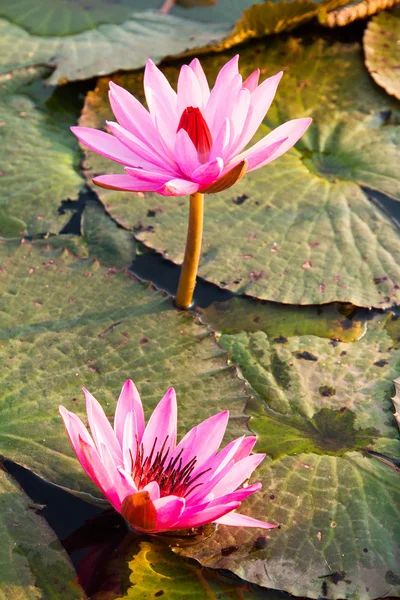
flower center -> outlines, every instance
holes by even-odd
[[[183,112],[181,116],[177,130],[184,129],[188,134],[193,143],[196,148],[200,162],[203,163],[207,162],[212,145],[213,142],[210,130],[199,108],[195,107],[187,107]]]
[[[165,449],[166,444],[169,436],[167,436],[164,441],[161,449],[154,454],[156,444],[158,438],[156,437],[150,454],[145,458],[143,444],[138,444],[137,451],[136,460],[132,462],[132,478],[139,491],[144,488],[150,482],[155,481],[159,484],[161,498],[172,494],[182,497],[188,494],[203,483],[195,483],[200,477],[210,469],[201,472],[192,477],[198,457],[194,457],[183,466],[182,455],[184,448],[174,457],[168,458],[170,452],[170,448]]]

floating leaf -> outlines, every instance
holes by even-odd
[[[373,84],[364,69],[359,46],[339,44],[329,46],[320,40],[306,46],[293,39],[286,41],[277,41],[267,49],[262,45],[245,48],[241,53],[241,69],[245,77],[257,65],[264,75],[272,75],[282,67],[286,70],[276,98],[266,118],[260,134],[290,118],[313,116],[314,122],[296,149],[266,167],[247,175],[232,189],[206,197],[203,252],[199,275],[223,288],[268,300],[293,304],[320,304],[335,301],[350,302],[356,305],[384,307],[400,301],[400,237],[398,227],[370,198],[367,187],[400,200],[400,188],[397,171],[400,159],[399,126],[391,124],[390,113],[396,114],[396,103]],[[97,188],[97,192],[107,211],[123,226],[134,230],[136,238],[178,264],[183,260],[188,208],[187,198],[162,198],[154,194],[116,192]],[[108,79],[102,79],[95,91],[88,94],[79,124],[94,127],[103,127],[106,119],[111,117],[107,95]],[[101,173],[119,171],[117,165],[86,150],[85,168],[88,180]],[[139,73],[112,77],[143,101],[142,77]],[[204,64],[210,80],[231,54],[207,57]],[[171,67],[163,69],[170,80],[176,83],[178,68]]]
[[[103,207],[94,202],[86,204],[82,217],[82,231],[83,239],[89,249],[89,254],[99,260],[103,265],[121,268],[126,268],[131,265],[135,257],[135,242],[131,233],[117,226],[115,222],[105,213]]]
[[[326,10],[332,10],[337,7],[347,3],[347,0],[318,0],[314,2],[310,0],[269,1],[267,0],[261,3],[256,3],[244,11],[242,16],[237,22],[231,34],[223,42],[220,46],[227,48],[252,38],[258,38],[267,35],[280,33],[284,31],[290,31],[299,26],[317,17],[320,13],[324,14]]]
[[[79,154],[69,128],[79,112],[79,105],[69,92],[61,93],[45,87],[41,78],[49,74],[49,69],[25,69],[0,78],[0,160],[1,164],[0,179],[1,184],[0,207],[0,237],[16,237],[22,234],[31,234],[52,232],[57,234],[70,218],[70,214],[59,215],[58,210],[62,200],[75,199],[85,183],[78,173],[79,161]]]
[[[96,28],[104,24],[121,24],[131,16],[134,8],[136,12],[152,9],[155,11],[165,6],[164,0],[137,0],[133,3],[129,0],[121,0],[117,2],[110,0],[87,0],[83,3],[78,0],[69,0],[65,2],[61,0],[38,0],[33,7],[31,0],[20,0],[16,3],[11,0],[3,0],[0,9],[0,16],[23,28],[31,34],[43,36],[67,36]],[[252,5],[255,0],[181,0],[173,6],[171,13],[176,16],[183,18],[189,18],[193,22],[197,21],[227,24],[228,27],[241,17],[242,11]]]
[[[400,50],[398,41],[400,36],[400,13],[398,10],[393,12],[382,12],[374,17],[368,24],[364,34],[363,42],[365,54],[365,62],[369,72],[377,84],[384,88],[388,93],[393,95],[400,99]]]
[[[5,20],[0,20],[0,72],[7,72],[20,68],[38,64],[45,64],[55,69],[49,80],[50,84],[64,83],[68,81],[84,79],[117,71],[142,67],[150,56],[157,63],[167,55],[179,54],[191,48],[206,45],[221,39],[229,30],[229,24],[205,23],[152,11],[130,13],[130,18],[120,24],[104,23],[93,29],[70,35],[59,36],[51,35],[33,35],[20,26]]]
[[[255,475],[263,484],[262,491],[244,504],[240,512],[281,524],[281,529],[262,534],[258,531],[222,527],[206,542],[177,551],[199,560],[203,565],[231,570],[239,576],[260,585],[284,590],[299,596],[366,599],[399,593],[400,527],[396,516],[400,500],[400,477],[391,458],[399,455],[400,444],[390,404],[391,380],[400,368],[400,354],[386,328],[388,317],[379,316],[369,323],[366,335],[354,343],[335,343],[313,336],[292,337],[285,342],[272,341],[262,332],[220,336],[220,341],[253,389],[254,396],[246,408],[253,416],[248,425],[258,434],[258,449],[270,455]],[[238,551],[225,558],[221,548],[237,545]],[[380,459],[372,458],[374,448]]]
[[[66,554],[54,533],[40,514],[40,507],[34,505],[14,481],[0,467],[0,527],[1,531],[0,552],[0,596],[2,600],[47,600],[51,598],[68,598],[68,600],[83,600],[86,596],[78,584],[75,572]]]
[[[274,419],[279,421],[279,416],[300,417],[303,425],[319,415],[322,410],[330,409],[331,414],[332,435],[328,434],[329,422],[322,414],[317,420],[320,424],[314,428],[314,434],[319,436],[322,453],[329,445],[336,446],[340,454],[349,450],[347,442],[342,447],[335,440],[341,434],[336,424],[341,423],[345,429],[343,439],[356,440],[358,430],[361,435],[365,428],[370,441],[363,446],[373,447],[372,438],[397,439],[394,420],[390,417],[391,403],[390,398],[393,379],[400,369],[400,351],[393,348],[393,341],[387,330],[387,317],[376,317],[376,321],[369,321],[365,335],[358,342],[343,343],[308,335],[272,340],[262,331],[251,333],[244,332],[236,335],[222,335],[219,342],[229,353],[231,361],[238,365],[244,377],[267,404],[254,402],[247,407],[247,412],[256,416],[249,424],[258,434],[265,433],[259,442],[264,450],[270,452],[268,426],[270,413],[264,414],[265,406],[275,412]],[[350,436],[348,426],[355,430]],[[372,436],[371,427],[376,431]]]
[[[325,305],[321,307],[308,306],[300,307],[284,305],[262,301],[256,301],[250,298],[234,297],[232,299],[222,302],[215,302],[203,309],[199,309],[203,321],[210,327],[220,333],[236,334],[244,331],[248,333],[262,331],[279,343],[287,343],[287,336],[302,335],[315,335],[345,342],[352,342],[357,340],[365,333],[366,323],[362,320],[360,312],[354,314],[354,309],[349,305]]]
[[[148,600],[165,596],[169,600],[180,600],[184,598],[196,600],[283,600],[288,596],[280,592],[265,590],[231,577],[224,576],[213,570],[201,568],[194,561],[184,560],[173,553],[167,546],[155,541],[143,541],[139,542],[127,537],[116,551],[114,560],[109,563],[106,572],[102,574],[99,584],[99,590],[91,594],[91,600],[109,600],[117,596],[121,600]]]
[[[263,586],[285,590],[296,595],[314,597],[371,599],[399,595],[399,537],[398,508],[400,500],[400,484],[398,471],[353,451],[344,457],[309,454],[301,454],[263,463],[256,473],[263,482],[263,491],[253,496],[241,510],[259,518],[268,514],[269,519],[281,524],[281,528],[266,535],[260,530],[220,526],[216,533],[203,544],[176,550],[199,561],[206,566],[231,570],[241,577]],[[235,545],[238,551],[224,557],[221,549]]]
[[[105,268],[93,259],[79,259],[68,252],[53,248],[44,242],[19,244],[14,242],[2,242],[0,246],[0,283],[2,291],[0,303],[0,355],[3,366],[0,401],[0,453],[27,466],[51,481],[73,488],[91,491],[89,482],[72,452],[58,413],[58,405],[62,404],[86,419],[81,387],[85,386],[99,399],[109,416],[113,415],[120,388],[127,378],[133,378],[141,392],[147,417],[167,389],[173,385],[178,395],[180,433],[207,417],[229,407],[232,419],[228,436],[232,437],[248,431],[243,410],[246,399],[241,382],[236,378],[234,369],[227,367],[225,352],[220,349],[208,331],[196,323],[192,315],[174,310],[169,299],[141,284],[132,276],[113,267]]]

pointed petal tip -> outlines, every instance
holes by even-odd
[[[59,404],[58,411],[59,409],[59,413],[63,419],[68,418],[69,414],[69,412],[64,406],[60,405]]]

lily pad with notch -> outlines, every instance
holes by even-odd
[[[63,239],[53,237],[47,240],[21,243],[16,241],[0,242],[0,279],[2,288],[0,342],[0,353],[3,363],[0,403],[0,453],[25,466],[48,480],[72,489],[90,492],[95,490],[74,456],[58,413],[60,403],[87,420],[81,389],[83,385],[96,396],[111,418],[122,385],[128,377],[134,380],[141,394],[147,417],[169,387],[175,386],[178,398],[180,435],[205,418],[229,407],[231,418],[227,436],[231,439],[249,432],[244,408],[247,398],[241,381],[236,377],[235,369],[227,365],[225,352],[217,344],[209,330],[197,323],[193,315],[176,311],[168,297],[141,283],[130,273],[112,266],[105,267],[92,258],[79,258],[79,244],[72,245],[75,255],[58,247]],[[83,245],[83,254],[87,256],[87,246]]]
[[[206,197],[203,252],[199,273],[201,277],[229,290],[267,300],[292,304],[323,304],[335,301],[350,302],[358,306],[385,308],[400,300],[400,234],[396,223],[376,204],[371,201],[368,190],[376,190],[395,200],[400,200],[400,188],[396,171],[400,158],[400,140],[397,104],[372,83],[363,65],[360,47],[356,44],[327,44],[320,39],[308,45],[291,39],[275,41],[273,45],[253,45],[241,51],[241,69],[245,77],[256,66],[260,66],[264,75],[272,75],[283,66],[285,74],[275,100],[258,135],[291,118],[312,116],[315,121],[296,148],[266,167],[245,176],[234,188]],[[150,193],[135,194],[98,189],[98,194],[108,213],[121,225],[134,231],[136,238],[178,264],[183,261],[188,204],[185,198],[162,198]],[[108,79],[101,79],[96,90],[88,94],[80,121],[81,125],[101,128],[111,115],[107,100]],[[111,162],[85,149],[85,168],[88,182],[96,175],[120,170]],[[115,75],[112,79],[143,100],[141,74]],[[204,66],[210,80],[232,53],[205,58]],[[170,66],[163,70],[172,83],[177,82],[178,68]]]

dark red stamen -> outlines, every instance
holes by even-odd
[[[144,459],[144,448],[142,443],[137,445],[137,454],[134,461],[131,453],[132,468],[131,466],[132,477],[139,491],[152,481],[156,481],[159,485],[161,498],[162,497],[172,494],[183,497],[191,492],[196,488],[201,485],[201,482],[194,484],[198,479],[210,469],[206,469],[192,477],[197,460],[194,456],[184,467],[182,459],[183,447],[180,451],[173,459],[172,456],[167,464],[170,448],[165,449],[169,435],[164,440],[162,447],[158,450],[154,456],[157,438],[155,438],[151,453]]]
[[[210,130],[199,108],[195,107],[187,107],[183,112],[181,116],[177,130],[184,129],[188,134],[197,150],[199,159],[201,163],[207,162],[212,145],[213,142]]]

